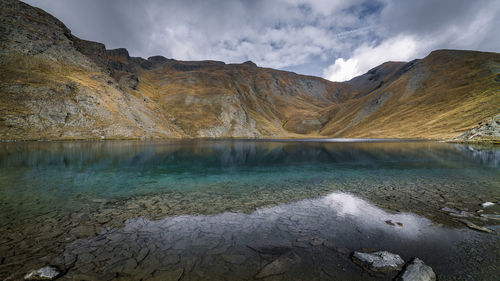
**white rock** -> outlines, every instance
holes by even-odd
[[[485,202],[480,205],[484,208],[489,207],[495,205],[495,203],[491,202]]]
[[[405,263],[403,259],[399,255],[395,254],[385,251],[378,251],[380,252],[368,253],[358,252],[354,252],[353,257],[352,256],[353,261],[370,270],[376,272],[385,272],[389,271],[400,270]]]
[[[25,281],[26,280],[52,280],[59,276],[60,272],[55,268],[51,266],[47,266],[36,270],[34,270],[24,276]]]
[[[430,266],[425,265],[423,261],[417,258],[415,258],[412,262],[408,264],[404,270],[398,277],[396,280],[401,281],[436,281],[436,276],[433,270]]]

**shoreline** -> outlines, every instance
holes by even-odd
[[[139,141],[143,142],[158,141],[234,141],[248,141],[291,142],[322,142],[343,143],[366,142],[436,142],[460,144],[494,145],[495,146],[500,145],[500,139],[482,139],[478,140],[448,139],[420,138],[338,138],[318,137],[286,138],[288,137],[266,138],[243,138],[235,137],[229,138],[225,137],[217,138],[200,137],[176,138],[126,138],[111,138],[79,138],[47,139],[0,139],[0,143],[11,143],[34,142],[79,142],[116,141]]]

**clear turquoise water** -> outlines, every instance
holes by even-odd
[[[230,194],[243,200],[252,200],[251,193],[272,190],[281,191],[301,189],[301,197],[314,196],[328,189],[339,188],[339,184],[344,184],[343,188],[365,190],[371,185],[397,184],[408,186],[422,184],[423,186],[436,185],[466,194],[473,191],[478,195],[497,196],[488,200],[498,200],[500,181],[500,149],[493,147],[483,148],[432,142],[308,142],[252,141],[229,141],[145,142],[84,142],[0,143],[0,218],[3,223],[7,221],[6,215],[13,219],[12,211],[19,215],[27,213],[78,209],[81,202],[95,199],[116,200],[140,195],[170,192],[185,193],[196,193],[198,197],[208,196],[219,193]]]

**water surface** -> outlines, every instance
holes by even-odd
[[[221,140],[217,141],[184,141],[140,142],[133,141],[1,143],[0,151],[0,278],[16,277],[38,266],[54,264],[68,271],[63,278],[137,279],[162,278],[192,280],[208,278],[222,280],[252,279],[263,266],[283,253],[264,254],[252,249],[250,245],[263,241],[271,241],[298,255],[302,261],[295,269],[269,278],[335,280],[335,276],[348,280],[371,277],[350,261],[349,252],[366,248],[395,251],[406,259],[418,256],[435,268],[441,280],[471,280],[495,271],[499,253],[497,236],[468,230],[440,208],[447,207],[473,214],[474,223],[496,229],[496,220],[479,219],[480,202],[500,200],[500,152],[498,148],[430,142],[417,142],[328,140],[278,141]],[[465,267],[467,254],[479,258]],[[500,210],[495,206],[483,211],[495,215]],[[440,249],[440,255],[433,254],[435,249]]]

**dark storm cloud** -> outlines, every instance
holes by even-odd
[[[500,2],[493,0],[468,1],[462,0],[426,0],[412,1],[408,0],[352,1],[328,0],[278,0],[274,1],[218,0],[174,0],[170,1],[150,0],[139,1],[125,0],[100,1],[96,0],[27,0],[28,3],[46,10],[60,19],[79,37],[105,43],[108,48],[126,47],[132,55],[145,57],[159,55],[185,60],[213,59],[228,62],[241,62],[249,59],[262,66],[286,69],[306,74],[321,75],[332,80],[343,80],[362,73],[385,60],[405,60],[424,55],[434,48],[461,48],[497,51],[500,47],[500,39],[494,29],[499,25]]]

